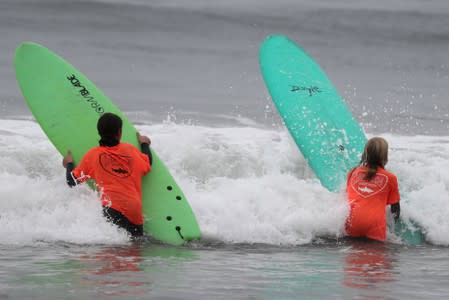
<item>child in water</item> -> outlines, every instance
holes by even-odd
[[[388,161],[388,144],[385,139],[378,137],[374,137],[367,142],[361,159],[360,165],[351,170],[348,175],[347,186],[347,192],[350,209],[350,213],[345,225],[347,235],[351,237],[364,237],[375,240],[384,241],[386,237],[386,217],[385,206],[390,205],[396,222],[399,218],[400,212],[400,199],[397,178],[394,174],[384,169]]]
[[[100,137],[99,146],[90,149],[82,158],[79,165],[75,167],[70,150],[63,160],[63,165],[66,169],[66,175],[68,186],[74,186],[89,179],[94,179],[100,190],[104,216],[114,224],[128,231],[132,237],[142,236],[144,219],[142,209],[142,203],[141,178],[151,170],[152,155],[150,149],[150,139],[137,133],[137,138],[141,147],[140,151],[133,145],[120,142],[122,134],[122,121],[120,117],[111,113],[105,113],[98,119],[97,128]]]

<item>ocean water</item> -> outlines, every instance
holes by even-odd
[[[260,1],[252,0],[208,1],[104,0],[100,1],[4,0],[0,2],[0,289],[0,299],[211,299],[446,299],[449,291],[446,283],[449,273],[449,75],[449,4],[444,0],[404,0],[367,2],[351,1]],[[66,186],[60,157],[31,115],[17,85],[12,64],[15,48],[26,39],[41,43],[63,56],[96,83],[129,117],[141,132],[152,137],[153,146],[181,186],[197,217],[203,233],[202,239],[181,247],[172,247],[147,241],[131,244],[124,233],[104,221],[96,195],[86,187],[70,189]],[[369,136],[383,135],[390,143],[390,160],[387,167],[398,176],[402,198],[402,218],[406,224],[417,224],[424,234],[425,243],[412,246],[390,232],[386,243],[344,239],[343,227],[348,211],[343,193],[330,193],[319,184],[282,124],[270,100],[258,68],[258,47],[267,34],[286,34],[298,42],[320,63]]]

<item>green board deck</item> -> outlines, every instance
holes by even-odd
[[[109,100],[107,96],[86,77],[58,55],[38,44],[31,42],[26,42],[17,47],[14,63],[17,80],[26,102],[35,118],[58,151],[64,156],[70,148],[76,164],[89,149],[98,145],[99,136],[95,127],[99,117],[106,112],[111,112],[120,116],[123,120],[122,141],[139,147],[136,135],[136,130],[123,113]],[[188,241],[200,238],[201,232],[194,214],[182,191],[152,148],[153,160],[152,171],[142,179],[143,209],[145,218],[144,231],[154,238],[168,244],[181,245]]]
[[[322,69],[301,47],[287,37],[280,35],[272,35],[265,39],[260,48],[260,68],[267,87],[272,99],[292,137],[313,171],[324,187],[331,191],[339,191],[344,185],[348,171],[358,165],[367,139],[362,129]],[[418,230],[410,229],[401,221],[394,229],[395,233],[408,243],[413,244],[418,244],[422,242],[422,233]]]

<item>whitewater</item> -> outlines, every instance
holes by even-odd
[[[348,211],[343,187],[340,193],[331,193],[321,186],[285,129],[281,125],[270,127],[254,126],[215,127],[174,123],[168,117],[165,122],[152,125],[138,125],[138,130],[152,138],[153,148],[165,163],[183,190],[198,219],[205,241],[232,244],[238,243],[251,244],[259,243],[290,246],[306,244],[320,238],[341,238],[344,234],[344,224]],[[65,182],[65,174],[61,162],[62,157],[49,141],[37,123],[30,118],[13,120],[0,120],[0,175],[1,181],[0,198],[5,200],[0,202],[0,243],[29,245],[39,241],[52,242],[62,241],[80,244],[93,243],[126,243],[127,236],[103,220],[98,196],[86,186],[75,189],[69,188]],[[401,194],[402,217],[405,221],[414,220],[425,234],[426,241],[435,245],[449,245],[449,170],[449,137],[439,136],[411,136],[382,134],[390,143],[390,162],[386,167],[398,175]],[[389,237],[392,242],[402,242],[391,233]]]

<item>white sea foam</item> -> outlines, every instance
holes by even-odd
[[[178,124],[167,122],[163,124],[137,126],[141,132],[151,136],[154,148],[170,170],[184,191],[197,217],[205,239],[218,240],[227,243],[263,243],[289,245],[308,243],[314,238],[323,236],[338,237],[342,235],[347,208],[343,193],[338,194],[330,193],[322,187],[307,166],[305,161],[285,130],[248,127],[210,127]],[[31,244],[41,241],[63,241],[77,243],[125,243],[127,239],[123,233],[104,221],[96,195],[85,186],[74,189],[66,187],[60,156],[37,124],[31,121],[13,120],[0,120],[0,213],[0,244]],[[405,219],[411,218],[423,228],[429,242],[442,245],[449,245],[449,179],[449,137],[409,136],[384,135],[391,145],[389,169],[399,176],[402,196],[402,213]]]

